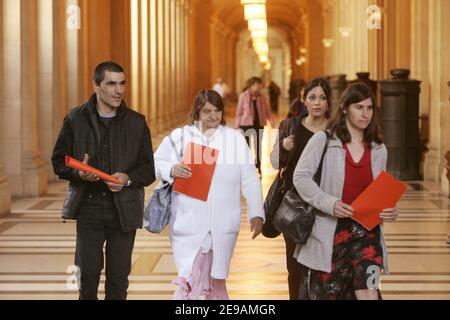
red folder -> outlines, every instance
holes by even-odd
[[[353,202],[351,205],[355,210],[353,214],[352,218],[363,226],[369,231],[382,222],[379,216],[384,209],[395,207],[397,203],[407,188],[407,186],[389,174],[383,171]]]
[[[100,179],[117,184],[121,184],[119,180],[117,178],[103,172],[75,159],[69,156],[65,156],[65,165],[68,167],[79,170],[80,171],[96,174]]]
[[[219,152],[219,150],[190,142],[186,147],[183,158],[183,163],[189,166],[191,169],[192,176],[188,179],[182,179],[178,178],[174,180],[173,191],[178,192],[203,201],[207,201],[210,187],[216,166],[216,163]]]

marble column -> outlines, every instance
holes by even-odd
[[[57,120],[56,116],[58,113],[54,111],[54,95],[55,91],[54,84],[54,74],[53,55],[54,51],[53,24],[53,0],[38,0],[38,68],[38,131],[39,147],[42,152],[42,156],[46,164],[49,180],[54,181],[58,179],[53,172],[53,168],[51,162],[51,157],[55,141],[59,130],[57,132],[54,124]]]
[[[181,89],[179,80],[180,74],[180,56],[181,52],[180,43],[180,16],[181,4],[179,0],[175,0],[173,6],[173,13],[172,10],[170,15],[174,17],[173,28],[171,35],[171,43],[172,47],[171,54],[172,65],[171,76],[172,74],[171,83],[172,91],[173,111],[175,116],[175,120],[173,121],[175,126],[179,124],[181,117],[186,116],[182,114],[179,109],[180,103],[180,95]]]
[[[180,4],[179,0],[171,1],[170,12],[170,16],[169,20],[171,25],[170,34],[170,61],[171,61],[169,89],[170,95],[170,108],[172,116],[171,119],[171,127],[174,128],[180,123],[181,119],[186,119],[187,117],[179,111],[179,99],[180,89],[178,81],[179,73],[179,60],[178,58],[180,53],[179,42],[179,18]]]
[[[38,106],[37,73],[38,67],[37,54],[37,2],[31,1],[4,0],[3,5],[3,78],[4,119],[8,119],[4,128],[3,151],[0,160],[4,163],[6,171],[9,177],[12,194],[16,196],[36,196],[46,192],[47,184],[47,171],[38,146],[38,129],[37,122]]]
[[[141,45],[140,58],[141,63],[140,78],[139,85],[140,83],[140,104],[139,109],[141,113],[147,116],[149,109],[149,68],[152,66],[149,66],[149,12],[149,7],[148,9],[149,1],[147,0],[141,1],[140,14],[141,14],[140,21],[140,41]]]
[[[443,146],[444,150],[447,150],[444,156],[444,168],[443,173],[441,179],[441,187],[442,193],[450,198],[450,142],[450,138],[445,136],[446,135],[450,134],[449,116],[447,114],[450,110],[450,81],[447,82],[448,88],[448,101],[444,102],[443,109],[443,117],[447,116],[446,122],[441,122],[442,127],[443,125],[442,131],[444,131],[443,136],[442,134],[443,140]],[[450,74],[449,77],[450,79]]]
[[[211,12],[213,11],[213,5],[211,0],[204,0],[196,3],[192,9],[193,11],[190,17],[189,38],[189,53],[190,51],[189,69],[190,101],[192,101],[199,89],[211,86],[210,80],[211,78],[211,63],[212,59],[210,47],[211,34],[210,21]]]
[[[447,183],[447,187],[444,191],[450,199],[450,191],[449,193],[450,188],[450,150],[447,152],[445,156],[446,162],[446,176],[447,180],[449,183]]]
[[[449,125],[444,120],[447,116],[443,110],[448,109],[448,89],[446,84],[450,76],[450,66],[448,58],[445,54],[446,50],[449,46],[449,40],[446,32],[450,26],[449,20],[445,13],[444,8],[450,8],[448,1],[435,0],[429,2],[429,77],[431,90],[430,93],[430,109],[429,113],[430,133],[428,148],[428,152],[425,157],[424,174],[424,179],[432,181],[444,181],[445,177],[443,173],[444,163],[445,145],[449,138],[442,134],[448,129]]]
[[[157,108],[161,111],[157,120],[157,128],[158,132],[163,132],[167,127],[165,123],[167,116],[167,112],[165,96],[164,92],[165,90],[166,77],[165,68],[168,64],[168,61],[166,60],[164,47],[165,39],[165,29],[164,8],[165,0],[158,0],[156,8],[157,24],[157,42],[156,46],[157,50],[157,62],[155,66],[157,69],[157,77],[158,81],[157,86]]]
[[[157,47],[158,43],[157,28],[158,24],[157,9],[157,4],[158,0],[149,0],[149,11],[150,15],[149,22],[149,45],[150,67],[149,75],[150,77],[150,88],[149,92],[150,96],[150,116],[152,127],[151,125],[153,135],[158,135],[162,130],[162,121],[161,117],[162,109],[160,105],[158,105],[158,91],[159,87],[158,70],[158,52]]]
[[[66,64],[64,67],[66,70],[66,86],[67,84],[66,98],[67,108],[70,109],[86,101],[86,97],[83,97],[86,83],[82,75],[84,66],[82,62],[83,56],[83,50],[82,34],[80,33],[80,29],[73,28],[68,28],[66,25],[67,15],[64,16],[64,24],[59,27],[65,30]],[[86,27],[87,19],[87,15],[80,11],[82,21],[80,27],[83,32],[87,32],[83,29]],[[72,5],[80,6],[79,0],[65,0],[66,4],[63,10]]]
[[[54,133],[59,134],[63,120],[68,111],[67,94],[68,89],[67,77],[68,79],[67,61],[66,28],[60,26],[65,26],[66,22],[66,6],[64,1],[53,1],[53,26],[52,30],[53,38],[52,64],[53,74],[53,115],[54,119],[53,128]]]
[[[190,90],[189,81],[190,77],[189,68],[190,56],[191,54],[189,48],[190,42],[190,38],[189,36],[192,26],[190,22],[190,0],[185,0],[184,11],[183,34],[183,75],[182,79],[184,90],[182,105],[183,105],[183,109],[187,114],[189,106],[189,103],[186,103],[191,100],[190,94]]]
[[[309,26],[307,36],[308,41],[305,46],[308,50],[306,55],[307,59],[306,65],[307,67],[307,79],[315,77],[322,76],[324,72],[324,49],[321,39],[322,41],[324,33],[323,30],[324,26],[323,17],[321,13],[321,8],[318,2],[312,1],[308,2],[310,13],[308,20],[307,19]]]
[[[47,174],[46,165],[41,152],[38,146],[38,79],[37,73],[38,69],[37,49],[38,47],[36,25],[37,25],[37,3],[23,0],[21,2],[21,44],[22,102],[22,177],[23,188],[22,192],[24,196],[35,196],[45,193],[47,189]]]
[[[11,208],[11,191],[10,191],[8,179],[3,169],[2,162],[0,159],[0,216],[1,216],[9,212]],[[3,130],[8,120],[6,117],[1,117],[0,122],[0,154],[4,153],[3,147],[3,143],[5,136]],[[4,49],[0,48],[0,70],[4,70],[3,63],[3,50]],[[0,72],[0,96],[4,96],[3,89],[3,77]],[[3,25],[0,21],[0,38],[3,43]],[[4,110],[3,110],[5,106],[1,103],[1,99],[0,98],[0,113],[4,115]],[[0,1],[0,17],[3,17],[3,7]]]
[[[425,156],[426,144],[429,140],[429,124],[430,102],[429,60],[429,41],[428,37],[429,33],[429,24],[428,3],[420,0],[411,0],[411,29],[413,36],[411,38],[411,76],[412,78],[421,80],[420,89],[421,90],[419,107],[420,127],[420,137],[422,149],[421,173],[423,176],[423,168]]]
[[[164,130],[171,130],[173,127],[174,117],[175,115],[172,108],[173,107],[171,97],[173,93],[171,86],[171,77],[172,79],[171,70],[171,34],[173,27],[173,21],[171,21],[171,9],[174,5],[174,1],[165,1],[164,2],[163,17],[164,15],[163,32],[163,53],[165,62],[163,66],[164,80],[160,89],[162,91],[163,99],[164,103],[160,107],[164,108],[165,112],[164,119]]]
[[[368,5],[376,5],[380,8],[381,14],[381,18],[380,25],[381,29],[374,29],[368,31],[368,65],[366,69],[370,74],[372,79],[379,80],[388,78],[387,76],[383,76],[383,68],[384,46],[383,36],[385,27],[384,26],[385,21],[386,17],[385,11],[382,6],[381,0],[370,0]]]
[[[8,178],[7,177],[3,171],[3,168],[0,164],[0,217],[10,212],[11,206],[11,192],[9,186]]]

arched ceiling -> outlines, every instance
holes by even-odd
[[[295,30],[308,13],[311,6],[316,10],[317,6],[323,7],[323,2],[328,0],[267,0],[267,18],[269,25],[278,26],[287,32]],[[248,27],[244,18],[244,10],[239,0],[211,0],[211,3],[214,9],[214,14],[220,22],[221,21],[237,33]]]

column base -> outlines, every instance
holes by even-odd
[[[0,217],[10,213],[11,207],[11,192],[9,188],[9,186],[8,179],[0,173]]]
[[[450,198],[450,182],[447,176],[446,170],[443,170],[443,172],[441,176],[441,191],[443,195]]]
[[[34,197],[39,196],[47,192],[48,179],[47,167],[42,159],[39,154],[24,159],[22,167],[22,171],[20,175],[15,175],[10,176],[11,187],[12,195],[19,197]]]
[[[438,182],[441,174],[439,169],[441,165],[439,149],[431,147],[430,147],[428,151],[425,155],[424,168],[424,180],[427,181],[431,181]]]
[[[446,152],[445,157],[446,162],[445,167],[442,174],[441,181],[441,189],[444,195],[450,198],[450,150]]]

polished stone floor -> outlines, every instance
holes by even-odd
[[[75,225],[73,221],[62,222],[60,214],[66,183],[57,182],[50,185],[47,194],[40,197],[14,200],[11,214],[0,219],[0,299],[77,299],[77,292],[74,288],[71,267],[73,260],[75,240]],[[450,200],[439,195],[438,184],[418,181],[408,181],[408,190],[399,204],[401,215],[398,221],[384,224],[390,258],[391,274],[382,276],[382,294],[385,299],[450,299],[450,246],[445,243],[450,232]],[[249,225],[246,221],[246,207],[244,202],[241,231],[232,261],[228,287],[231,299],[288,299],[288,291],[283,238],[266,239],[261,236],[252,241]],[[159,235],[150,234],[144,230],[138,230],[133,257],[133,265],[130,278],[129,299],[170,299],[174,289],[171,281],[176,275],[170,244],[166,231]],[[263,145],[263,189],[266,194],[275,174],[268,161],[269,144],[266,133]],[[154,185],[146,189],[146,199],[150,196]],[[103,276],[99,291],[102,298],[104,281]],[[159,143],[156,137],[155,146]]]

